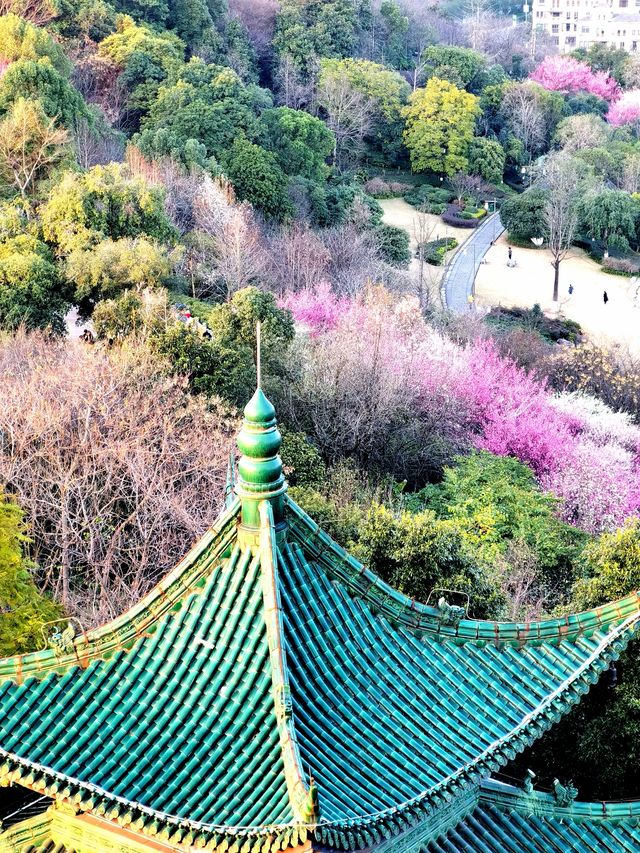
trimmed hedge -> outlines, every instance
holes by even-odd
[[[425,242],[422,246],[424,254],[423,257],[426,262],[432,265],[438,266],[442,265],[448,251],[452,250],[458,246],[458,241],[454,238],[441,238],[436,240]]]
[[[442,221],[455,227],[466,228],[477,228],[480,224],[481,215],[475,216],[468,212],[465,214],[465,210],[454,204],[449,204],[442,216]]]

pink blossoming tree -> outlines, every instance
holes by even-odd
[[[614,127],[619,127],[629,124],[634,124],[640,122],[640,89],[636,89],[625,92],[611,105],[607,114],[607,121]]]
[[[587,64],[569,56],[547,56],[532,73],[529,78],[548,90],[566,93],[586,92],[610,101],[616,97],[618,90],[617,82],[605,72],[593,72]]]
[[[532,469],[542,488],[558,495],[562,519],[594,534],[620,526],[627,517],[640,514],[640,430],[627,416],[616,413],[600,402],[580,395],[557,395],[498,352],[492,340],[480,340],[466,346],[458,345],[423,322],[416,299],[394,301],[378,291],[354,300],[338,300],[324,286],[314,290],[289,295],[285,301],[297,320],[310,330],[316,356],[321,350],[324,358],[347,341],[349,346],[342,348],[343,371],[352,353],[358,355],[358,371],[370,369],[379,384],[394,388],[394,392],[420,419],[437,411],[443,434],[455,433],[459,447],[478,447],[500,456],[514,456]]]

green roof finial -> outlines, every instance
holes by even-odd
[[[242,509],[242,526],[252,531],[258,531],[260,527],[259,507],[260,501],[267,500],[271,503],[276,527],[282,527],[284,523],[284,496],[287,486],[282,470],[282,463],[278,454],[281,444],[281,436],[277,428],[275,409],[261,389],[261,353],[260,324],[258,321],[256,333],[257,347],[257,388],[244,410],[244,422],[237,441],[241,456],[238,465],[238,480],[235,487],[236,494],[240,497]]]

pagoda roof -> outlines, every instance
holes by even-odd
[[[636,853],[640,848],[640,801],[588,803],[576,801],[567,806],[559,806],[551,794],[536,792],[528,794],[521,789],[489,779],[481,785],[477,793],[462,810],[468,812],[455,826],[422,847],[422,853],[458,853],[463,850],[467,853],[557,853],[561,851],[615,851],[619,853]]]
[[[285,528],[275,520],[269,499],[259,500],[259,527],[253,532],[241,524],[241,500],[234,498],[213,527],[153,591],[114,623],[72,638],[67,647],[0,660],[0,782],[14,781],[106,820],[175,843],[245,851],[282,849],[311,840],[345,850],[374,845],[419,823],[515,757],[569,710],[622,652],[640,620],[639,595],[576,615],[525,623],[449,619],[443,609],[420,604],[396,592],[342,549],[290,499],[283,497]]]

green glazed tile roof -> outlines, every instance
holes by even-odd
[[[269,500],[258,503],[259,530],[238,526],[240,504],[235,499],[208,534],[149,596],[113,624],[74,639],[72,651],[58,656],[51,650],[0,662],[0,781],[14,781],[140,832],[185,845],[214,847],[222,841],[231,853],[274,852],[313,838],[319,843],[343,849],[365,848],[434,816],[442,806],[505,764],[562,716],[583,695],[627,644],[638,619],[638,595],[578,616],[526,624],[484,622],[466,619],[452,625],[437,611],[399,595],[347,555],[291,501],[286,501],[287,536],[279,532]],[[311,775],[318,785],[320,814],[308,782]]]
[[[537,853],[564,853],[569,850],[578,853],[636,853],[640,848],[640,802],[626,803],[575,803],[568,809],[556,806],[551,796],[537,793],[531,796],[517,789],[491,781],[483,785],[477,805],[457,826],[422,848],[422,853]]]
[[[20,686],[8,680],[0,685],[0,742],[5,750],[120,797],[166,813],[198,821],[247,826],[289,821],[291,816],[271,689],[269,654],[263,613],[260,562],[236,550],[215,568],[201,593],[188,596],[178,613],[161,619],[152,637],[138,640],[129,652],[119,651],[108,661],[93,661],[86,670],[70,667],[64,675],[50,674],[43,681],[31,677]]]

